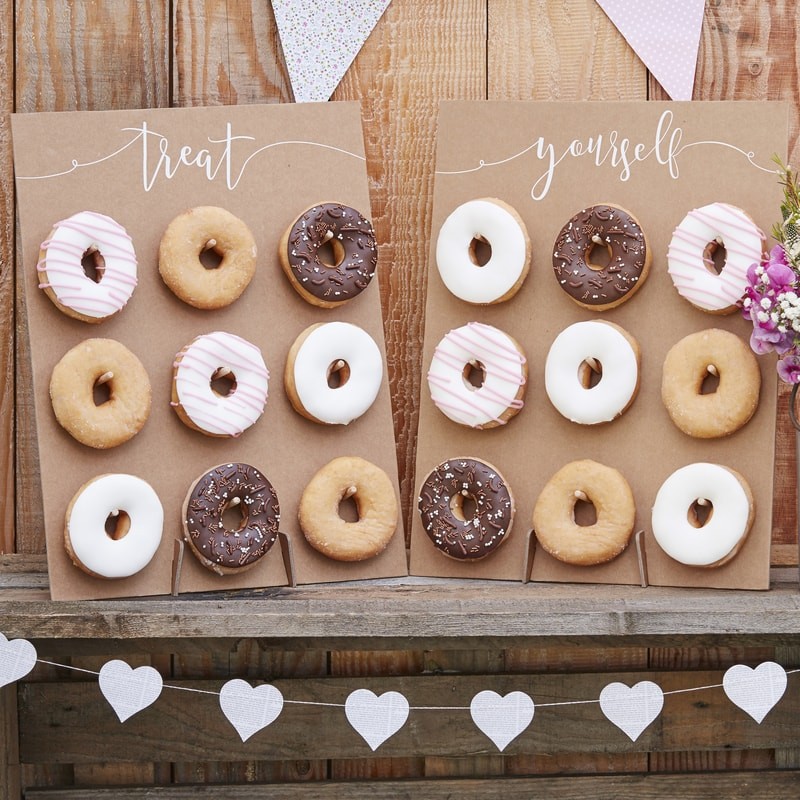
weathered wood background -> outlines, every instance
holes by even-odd
[[[333,98],[361,100],[375,225],[381,246],[382,296],[404,513],[410,514],[422,339],[437,104],[441,99],[665,100],[663,92],[593,0],[393,0]],[[15,289],[15,225],[9,112],[288,102],[292,97],[269,0],[0,0],[0,266],[0,374],[0,479],[1,505],[0,552],[38,555],[44,548],[25,322]],[[634,748],[606,747],[607,729],[587,718],[582,724],[599,742],[570,749],[554,726],[544,728],[537,746],[503,757],[467,742],[451,746],[453,719],[425,727],[427,747],[405,738],[385,756],[364,758],[342,745],[309,746],[310,757],[301,761],[253,749],[188,752],[179,746],[181,733],[196,734],[191,715],[167,705],[144,734],[154,746],[127,759],[106,723],[95,725],[89,716],[80,732],[80,759],[70,755],[71,743],[52,736],[66,724],[74,691],[99,715],[97,689],[72,672],[39,666],[30,682],[0,691],[6,757],[0,765],[0,784],[11,798],[23,788],[282,781],[329,781],[566,773],[647,773],[755,770],[800,764],[797,730],[763,733],[717,706],[715,735],[692,721],[692,702],[683,704],[680,742],[655,736]],[[135,652],[135,641],[91,647],[78,638],[61,644],[63,660],[95,670],[111,655],[123,655],[131,664],[152,663],[173,680],[217,680],[231,676],[290,680],[298,688],[324,678],[347,682],[362,676],[394,676],[379,688],[412,676],[454,675],[462,686],[485,688],[473,675],[557,673],[571,696],[584,696],[598,682],[594,674],[656,669],[665,686],[734,664],[774,658],[787,665],[800,663],[800,654],[793,647],[677,647],[582,646],[415,650],[398,641],[396,650],[282,651],[248,638],[220,649],[211,642],[177,640],[167,649]],[[790,162],[800,161],[798,1],[794,0],[707,0],[694,93],[695,99],[784,99],[791,103]],[[783,393],[779,403],[773,548],[773,564],[797,564],[794,442]],[[538,784],[548,796],[715,796],[748,796],[749,772],[715,785],[700,778],[647,784],[618,782]],[[488,784],[461,784],[463,796],[490,797]],[[791,797],[783,777],[774,779],[773,797]],[[446,782],[413,796],[430,797],[453,788]],[[363,784],[357,796],[379,794],[374,784]],[[172,744],[157,758],[154,748],[165,737]],[[19,700],[20,716],[7,712]]]

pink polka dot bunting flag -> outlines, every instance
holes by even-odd
[[[691,100],[705,3],[703,0],[596,0],[635,52],[673,100]]]
[[[271,0],[283,51],[296,102],[327,101],[344,75],[391,0],[276,0]]]

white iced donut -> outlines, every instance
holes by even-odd
[[[129,300],[137,284],[137,262],[131,238],[119,223],[107,216],[96,212],[84,211],[75,214],[55,224],[48,237],[41,245],[38,265],[39,285],[61,311],[69,316],[89,322],[97,323],[121,310]],[[84,258],[92,258],[97,281],[86,273],[83,266]]]
[[[129,577],[144,569],[152,559],[161,542],[164,516],[161,502],[152,487],[143,479],[127,474],[103,474],[89,481],[78,490],[67,509],[65,521],[65,546],[73,562],[87,573],[103,578],[114,579]],[[109,534],[108,519],[116,520]]]
[[[556,337],[549,350],[545,367],[545,388],[551,403],[565,417],[578,424],[591,425],[612,421],[629,407],[637,393],[639,382],[639,348],[634,338],[618,325],[604,321],[583,321],[569,326]],[[593,386],[592,373],[600,374],[599,380]]]
[[[237,437],[259,419],[267,402],[269,374],[260,350],[257,346],[234,334],[217,331],[197,337],[177,354],[175,361],[171,404],[178,415],[186,425],[207,435],[221,437]],[[211,381],[226,379],[231,389],[226,393],[217,391]]]
[[[652,511],[652,531],[659,545],[670,557],[683,564],[704,567],[716,567],[729,561],[738,551],[750,529],[754,514],[753,496],[745,479],[732,469],[716,464],[697,462],[678,469],[664,481],[657,494]],[[708,516],[703,525],[698,518],[697,504],[708,508]]]
[[[526,359],[516,341],[506,333],[486,324],[471,322],[466,325],[450,331],[439,343],[435,349],[428,374],[428,384],[434,404],[448,417],[455,422],[475,428],[489,428],[504,424],[522,408],[527,375]],[[479,386],[474,385],[468,378],[472,372],[477,373]]]
[[[374,402],[381,386],[383,367],[381,352],[374,340],[365,330],[353,324],[339,321],[312,325],[300,334],[291,347],[287,358],[284,380],[288,396],[294,408],[304,416],[320,423],[345,425],[364,414]]]
[[[698,309],[711,313],[725,314],[734,311],[746,288],[748,267],[761,260],[766,242],[764,234],[747,214],[737,207],[725,203],[717,202],[689,212],[675,230],[669,245],[667,257],[668,271],[679,294]],[[719,275],[713,268],[713,254],[721,245],[725,250],[724,264]]]
[[[491,198],[484,198],[466,202],[455,209],[446,219],[440,229],[436,249],[436,261],[442,279],[449,291],[464,301],[475,304],[491,304],[503,301],[513,296],[520,287],[529,270],[530,258],[530,242],[524,223],[515,210],[501,201]],[[485,242],[492,250],[487,262],[481,266],[475,254],[475,241]]]

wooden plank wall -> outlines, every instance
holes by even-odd
[[[404,514],[411,513],[417,400],[420,390],[425,274],[429,234],[437,103],[442,99],[662,99],[661,90],[593,0],[394,0],[333,97],[362,101],[373,213],[383,262],[382,294]],[[23,112],[289,101],[291,94],[269,0],[0,0],[0,25],[13,36],[0,36],[0,164],[3,192],[0,201],[0,319],[7,334],[0,339],[0,473],[3,552],[42,553],[44,545],[24,318],[13,294],[15,237],[8,111]],[[785,745],[716,749],[697,739],[652,754],[641,748],[615,752],[529,752],[506,756],[413,748],[390,756],[348,758],[343,750],[317,760],[236,759],[232,761],[183,759],[114,764],[114,738],[97,731],[97,762],[53,763],[35,758],[11,770],[5,786],[44,787],[82,785],[252,782],[585,773],[745,769],[798,765],[797,753]],[[633,670],[721,670],[731,664],[775,658],[788,666],[800,664],[798,652],[748,648],[553,648],[452,651],[397,651],[278,652],[245,640],[224,653],[200,642],[176,642],[172,653],[131,653],[124,643],[109,643],[109,656],[124,656],[131,664],[151,663],[173,679],[269,678],[357,680],[364,676],[383,676],[616,673]],[[707,0],[694,98],[698,99],[788,99],[793,103],[790,160],[799,156],[797,0]],[[779,426],[774,551],[778,563],[795,557],[794,438],[783,420]],[[43,685],[24,684],[20,691],[36,698],[49,681],[74,681],[75,673],[39,666],[35,676]],[[83,655],[76,641],[72,664],[98,669],[106,657]],[[35,731],[44,709],[39,704],[28,707],[21,728]]]

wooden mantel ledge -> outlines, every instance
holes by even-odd
[[[381,649],[410,646],[463,648],[479,641],[481,646],[581,641],[623,646],[679,643],[718,644],[734,641],[777,645],[796,643],[800,630],[800,590],[796,568],[773,569],[769,591],[702,590],[649,587],[497,582],[408,578],[381,581],[309,586],[119,600],[51,601],[44,557],[0,556],[0,631],[10,638],[45,640],[68,639],[172,640],[179,638],[212,639],[256,638],[274,641],[288,647],[364,648]]]

